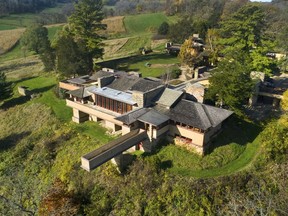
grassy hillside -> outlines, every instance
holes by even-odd
[[[0,20],[0,31],[3,30],[7,30],[11,29],[22,28],[26,27],[30,25],[36,21],[40,15],[39,14],[29,13],[25,13],[21,14],[12,14],[8,16],[1,17]],[[47,8],[40,12],[50,14],[57,13],[61,13],[62,9],[65,5],[66,4],[57,4],[57,6],[53,8]]]
[[[153,14],[144,14],[128,16],[125,17],[124,21],[126,29],[129,34],[149,34],[157,32],[158,27],[165,21],[169,23],[174,22],[178,18],[174,17],[170,17],[168,18],[165,14],[161,13],[155,13]]]
[[[10,45],[10,47],[6,49],[11,51],[8,51],[10,52],[0,55],[0,63],[3,62],[5,62],[7,60],[11,60],[19,58],[21,58],[29,56],[33,54],[33,52],[28,52],[24,54],[23,50],[21,50],[21,47],[19,43],[17,43],[19,40],[21,36],[21,34],[16,34],[17,32],[22,31],[17,29],[18,30],[9,30],[12,31],[13,35],[15,34],[15,36],[16,37],[11,37],[10,34],[6,35],[5,36],[5,40],[4,38],[1,40],[0,38],[0,47],[4,45],[4,42],[2,45],[1,42],[2,41],[8,41]],[[58,31],[62,29],[62,25],[50,25],[52,26],[47,26],[48,30],[48,36],[51,41],[53,40],[56,33]],[[0,30],[0,36],[2,32]],[[14,38],[13,42],[12,40]],[[13,48],[13,49],[10,48],[14,47]],[[16,45],[15,43],[16,40]],[[14,46],[13,44],[14,42]]]

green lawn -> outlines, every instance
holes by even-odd
[[[24,54],[21,48],[20,43],[17,43],[15,47],[10,51],[9,52],[2,55],[0,55],[0,63],[5,61],[10,60],[21,58],[33,55],[35,53],[31,52],[28,52]],[[53,40],[56,33],[58,31],[62,29],[62,26],[51,26],[53,27],[48,27],[48,36],[51,42]]]
[[[3,30],[6,28],[7,28],[7,26],[13,29],[16,28],[21,28],[26,27],[30,25],[36,21],[36,19],[37,15],[29,13],[24,13],[26,14],[12,14],[8,16],[1,17],[0,20],[0,29]]]
[[[223,132],[212,142],[211,146],[213,147],[207,155],[203,157],[189,151],[182,147],[176,146],[171,144],[167,146],[162,147],[155,156],[159,157],[163,164],[163,168],[168,169],[169,172],[180,175],[200,178],[220,176],[228,175],[242,170],[248,167],[253,161],[253,160],[258,153],[260,149],[259,135],[261,128],[254,124],[234,118],[232,118],[226,125]]]
[[[22,14],[12,14],[0,18],[0,30],[5,30],[19,28],[27,27],[33,23],[35,23],[39,15],[35,13],[24,13]],[[52,13],[50,14],[57,13],[61,13],[62,10],[65,5],[66,4],[57,4],[57,6],[52,8],[47,8],[42,11],[42,13]]]
[[[162,74],[168,70],[164,67],[164,65],[169,64],[175,64],[179,63],[179,59],[177,57],[169,55],[165,53],[151,53],[153,54],[145,55],[139,55],[120,59],[112,60],[100,63],[98,64],[102,67],[116,68],[117,69],[127,71],[136,71],[141,72],[143,77],[147,77],[151,76],[154,77],[158,77]],[[148,68],[146,64],[147,62],[153,65],[154,64],[163,64],[163,67],[155,68],[152,67],[154,66],[149,67]]]
[[[168,18],[165,14],[161,13],[154,13],[152,14],[143,14],[137,15],[125,16],[124,22],[126,29],[127,30],[129,34],[149,34],[157,32],[158,27],[165,21],[169,23],[170,23],[174,22],[177,18],[176,17],[172,17]]]

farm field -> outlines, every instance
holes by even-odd
[[[0,47],[3,47],[4,45],[4,41],[9,41],[6,43],[10,46],[6,48],[6,50],[10,50],[9,52],[1,55],[0,53],[0,63],[5,61],[7,60],[11,60],[19,58],[27,57],[28,56],[33,55],[33,52],[26,52],[25,55],[22,49],[21,51],[21,47],[19,43],[17,43],[19,40],[21,36],[21,34],[17,32],[19,32],[23,33],[24,29],[15,29],[13,30],[9,30],[7,31],[12,32],[13,36],[15,33],[15,37],[11,37],[10,34],[5,34],[6,31],[2,31],[4,32],[3,34],[1,30],[0,32],[0,36],[2,33],[4,36],[4,38],[1,38],[0,41]],[[48,36],[51,41],[52,41],[57,31],[61,30],[62,29],[62,25],[61,24],[59,25],[51,25],[47,26],[48,30]],[[14,39],[14,40],[11,39],[15,38]],[[2,42],[3,40],[3,44]],[[14,41],[14,45],[13,43]],[[12,48],[13,46],[13,50]]]
[[[6,30],[0,31],[0,55],[4,53],[5,53],[13,48],[19,40],[21,36],[25,30],[23,27],[22,29],[8,30]]]

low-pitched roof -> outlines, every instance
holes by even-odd
[[[199,103],[182,99],[175,107],[170,110],[167,114],[171,119],[172,120],[204,130],[206,130],[211,127],[215,127],[231,115],[232,115],[233,112],[228,110],[218,108],[211,106],[206,105]]]
[[[68,91],[67,93],[72,95],[78,98],[82,98],[80,99],[87,97],[91,95],[91,90],[92,90],[96,87],[92,86],[88,86],[90,87],[80,87],[79,89]]]
[[[149,111],[139,117],[138,116],[138,120],[143,122],[146,123],[150,124],[154,126],[157,126],[163,123],[168,121],[170,118],[167,116],[163,114],[156,111],[157,110],[150,109]]]
[[[143,78],[141,78],[132,86],[131,87],[129,90],[135,91],[146,92],[152,89],[156,88],[161,85],[162,85],[159,81],[155,81]]]
[[[77,84],[81,85],[82,84],[86,83],[90,81],[89,75],[85,75],[83,76],[82,76],[70,79],[67,80],[68,83]]]
[[[183,92],[182,91],[178,91],[167,88],[165,88],[164,92],[162,94],[159,99],[159,100],[155,103],[160,104],[166,107],[166,108],[170,108],[183,94]]]
[[[105,87],[101,88],[95,88],[89,91],[92,93],[106,97],[114,100],[126,103],[132,105],[136,104],[137,103],[132,100],[132,94],[127,93],[122,91],[119,91],[108,87]]]
[[[116,89],[120,91],[128,91],[134,84],[138,82],[139,78],[139,77],[132,75],[129,76],[128,74],[118,74],[115,79],[112,83],[108,85],[109,88]]]
[[[144,114],[148,112],[150,110],[147,108],[142,108],[134,110],[133,110],[120,116],[115,119],[118,120],[128,125],[129,125],[137,121],[138,117],[139,117]]]
[[[101,71],[99,71],[95,73],[91,76],[90,77],[91,80],[98,80],[98,78],[106,77],[110,76],[114,76],[114,73],[109,72],[100,70]]]

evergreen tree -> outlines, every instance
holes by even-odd
[[[163,22],[158,29],[158,34],[163,35],[167,35],[169,31],[169,24],[167,22]]]
[[[12,94],[13,93],[12,89],[12,85],[11,83],[6,81],[6,77],[5,73],[0,71],[0,102],[4,100],[5,99],[9,98]]]
[[[81,73],[81,52],[77,44],[69,33],[63,31],[57,41],[56,47],[57,65],[57,69],[60,73],[66,77],[73,76],[74,76]]]
[[[237,58],[239,52],[243,53],[248,60],[245,64],[250,64],[251,70],[261,71],[266,73],[268,76],[272,71],[273,61],[266,57],[266,53],[273,48],[274,44],[270,41],[265,33],[266,28],[265,21],[265,15],[262,9],[258,5],[254,4],[247,4],[242,7],[235,13],[222,22],[220,30],[222,38],[220,40],[220,44],[222,44],[224,48],[222,52],[225,56],[225,58],[232,59]]]
[[[86,54],[82,60],[87,66],[88,72],[93,71],[93,58],[101,58],[103,55],[103,50],[101,41],[103,40],[103,37],[98,34],[97,31],[106,29],[106,25],[101,23],[103,19],[102,6],[102,0],[79,0],[75,5],[75,10],[73,14],[69,18],[69,22],[70,30],[73,35],[74,41],[79,44],[82,49]]]

